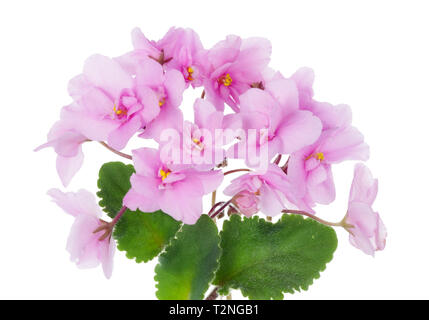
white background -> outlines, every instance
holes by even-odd
[[[428,243],[429,151],[428,140],[429,8],[426,1],[218,1],[40,1],[0,1],[1,174],[0,179],[0,298],[84,298],[155,299],[154,268],[156,261],[140,265],[125,258],[122,252],[117,252],[113,277],[106,281],[100,269],[80,270],[70,263],[65,244],[72,219],[51,202],[46,193],[49,188],[61,186],[55,170],[55,153],[51,150],[32,152],[35,147],[44,142],[50,126],[58,119],[60,107],[71,102],[66,90],[68,80],[80,72],[85,58],[94,53],[116,56],[131,50],[130,31],[138,25],[149,38],[158,39],[172,26],[192,27],[196,30],[207,48],[230,34],[267,37],[273,42],[272,66],[288,76],[301,66],[310,66],[316,71],[315,96],[317,100],[350,104],[354,112],[354,123],[364,134],[371,147],[371,158],[368,165],[380,181],[380,192],[374,208],[380,212],[388,230],[387,247],[374,258],[365,255],[350,245],[345,232],[338,229],[339,246],[332,261],[309,291],[286,296],[287,299],[334,299],[429,298],[427,291],[429,266]],[[98,169],[105,162],[120,159],[95,143],[84,145],[85,163],[67,190],[74,191],[82,187],[95,192]],[[335,222],[344,215],[354,162],[334,167],[338,199],[330,206],[317,208],[319,216]],[[200,90],[187,92],[183,109],[189,119],[193,99],[200,94]],[[144,146],[144,140],[136,140],[131,146]],[[239,298],[240,294],[235,291],[232,297]]]

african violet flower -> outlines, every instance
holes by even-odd
[[[183,164],[183,166],[192,167],[198,170],[210,170],[225,159],[225,153],[223,146],[231,142],[235,139],[235,129],[241,128],[241,118],[236,114],[223,115],[225,114],[217,110],[209,101],[201,99],[197,99],[194,104],[194,122],[186,121],[183,124],[183,133],[179,136],[171,137],[172,141],[166,141],[171,144],[171,149],[170,153],[162,153],[161,156],[165,163]],[[165,144],[161,144],[161,151]],[[173,156],[180,158],[174,160]],[[225,132],[229,133],[228,130],[232,133],[227,135]]]
[[[352,120],[352,115],[350,107],[347,105],[342,104],[338,105],[333,105],[326,102],[320,102],[313,99],[313,91],[312,87],[314,80],[314,73],[312,69],[308,68],[301,68],[293,74],[291,78],[295,83],[298,89],[299,95],[299,105],[300,109],[310,111],[320,119],[323,125],[323,129],[331,129],[345,127],[350,125]]]
[[[230,156],[235,156],[246,155],[248,165],[255,165],[258,160],[251,157],[259,156],[262,152],[263,148],[267,148],[268,159],[272,159],[275,154],[289,154],[313,143],[317,140],[320,134],[322,126],[320,120],[309,111],[299,110],[298,91],[294,82],[288,79],[280,78],[266,84],[264,90],[256,88],[251,88],[239,97],[241,102],[240,114],[243,124],[243,128],[247,133],[247,137],[242,137],[242,140],[229,152]],[[255,154],[250,154],[246,149],[250,143],[255,143],[256,150]],[[256,130],[256,141],[249,141],[250,137],[249,134],[251,129]]]
[[[126,55],[116,58],[126,70],[132,74],[136,73],[136,70],[141,62],[150,59],[156,61],[166,69],[175,69],[182,73],[184,79],[187,85],[191,84],[194,88],[202,85],[203,77],[203,72],[200,59],[204,56],[205,51],[197,33],[191,29],[176,28],[172,27],[160,41],[151,41],[146,38],[139,28],[132,30],[132,38],[134,50]]]
[[[110,237],[100,240],[100,235],[93,232],[102,225],[100,218],[102,215],[100,208],[97,203],[94,196],[89,192],[82,189],[75,193],[70,192],[64,193],[57,189],[52,189],[47,192],[56,204],[60,207],[67,213],[73,216],[75,220],[70,232],[67,244],[67,249],[70,254],[70,259],[80,268],[92,268],[96,267],[101,263],[106,278],[111,278],[113,267],[113,261],[116,245],[113,239]]]
[[[179,108],[182,101],[183,95],[185,88],[185,83],[181,74],[176,70],[170,70],[165,72],[160,64],[152,60],[146,60],[141,63],[141,67],[137,71],[136,81],[138,90],[142,91],[142,96],[152,101],[150,102],[156,102],[156,106],[158,110],[156,117],[152,118],[153,120],[147,122],[140,136],[144,138],[151,138],[158,140],[161,134],[164,129],[172,129],[181,130],[183,122],[183,115]]]
[[[354,127],[349,126],[344,128],[326,130],[322,132],[321,136],[317,142],[294,153],[290,156],[287,169],[288,175],[293,182],[298,196],[302,198],[307,202],[308,206],[313,207],[315,203],[328,204],[332,202],[335,198],[335,187],[331,168],[332,164],[340,163],[346,160],[359,160],[366,161],[369,157],[369,147],[364,141],[363,135]]]
[[[213,102],[217,109],[223,111],[225,102],[235,111],[239,111],[238,105],[240,100],[239,96],[249,89],[253,84],[262,80],[262,73],[269,62],[271,53],[271,44],[268,40],[261,38],[256,38],[242,39],[238,36],[230,35],[224,40],[218,43],[206,53],[206,77],[204,81],[204,87],[207,93],[208,98]]]
[[[144,212],[153,212],[160,209],[174,218],[187,224],[194,224],[202,214],[202,199],[203,195],[213,192],[221,183],[223,179],[223,174],[220,170],[202,171],[198,171],[194,169],[183,169],[175,170],[174,166],[169,166],[161,161],[159,150],[148,148],[142,148],[133,151],[133,157],[136,173],[132,175],[131,180],[132,187],[126,195],[123,202],[125,206],[133,210],[139,209]]]
[[[132,32],[134,51],[113,59],[99,55],[92,56],[86,62],[82,74],[69,81],[69,92],[74,101],[62,109],[61,118],[49,132],[48,142],[35,150],[51,146],[57,154],[57,171],[65,186],[83,163],[82,143],[89,141],[99,141],[116,154],[133,160],[135,172],[128,178],[133,167],[111,162],[100,170],[99,180],[101,203],[109,213],[122,202],[122,207],[111,222],[100,220],[102,213],[92,194],[84,190],[66,194],[55,188],[48,192],[55,202],[75,219],[67,244],[72,259],[80,268],[102,266],[106,277],[111,277],[115,244],[110,235],[120,220],[118,246],[137,259],[135,249],[144,244],[134,231],[162,233],[163,224],[157,225],[156,219],[163,217],[156,211],[161,210],[175,219],[196,226],[183,228],[176,237],[161,239],[159,250],[169,241],[157,270],[159,297],[173,297],[180,291],[178,298],[190,296],[186,290],[171,290],[171,284],[165,286],[165,278],[176,280],[162,275],[161,269],[169,268],[169,256],[181,261],[196,256],[188,253],[207,240],[215,250],[204,250],[208,255],[197,254],[206,267],[213,265],[212,274],[216,269],[219,236],[212,218],[238,213],[250,217],[260,211],[270,217],[282,214],[301,214],[328,226],[343,227],[350,233],[350,243],[370,255],[385,247],[386,230],[380,216],[371,208],[377,193],[377,182],[365,166],[357,164],[350,194],[347,214],[340,223],[326,221],[314,215],[315,203],[328,204],[336,197],[331,165],[347,160],[366,160],[369,156],[369,149],[359,131],[352,126],[351,109],[346,105],[334,105],[314,99],[313,88],[314,72],[304,67],[288,78],[268,67],[271,53],[270,41],[260,38],[241,39],[237,36],[229,36],[207,51],[192,29],[171,28],[160,41],[149,41],[138,28]],[[336,237],[329,229],[297,217],[283,216],[280,223],[267,223],[258,218],[249,219],[231,218],[221,234],[222,254],[229,254],[225,239],[232,239],[238,244],[251,248],[260,241],[268,262],[282,255],[278,249],[287,249],[290,239],[283,239],[287,232],[280,232],[285,226],[293,232],[294,223],[285,225],[287,220],[298,223],[300,236],[293,239],[300,248],[300,256],[313,256],[312,267],[322,266],[331,258],[336,246]],[[252,291],[243,284],[238,285],[250,297],[278,298],[288,288],[278,285],[278,274],[270,273],[252,284]],[[244,159],[250,169],[229,170],[225,175],[242,171],[251,171],[233,180],[224,192],[230,200],[216,200],[216,191],[223,181],[224,173],[217,169],[228,165],[228,158]],[[193,122],[185,121],[180,107],[184,90],[190,87],[205,86],[201,98],[195,101]],[[137,133],[141,138],[152,139],[158,144],[158,149],[144,148],[134,150],[132,156],[120,152]],[[205,241],[193,241],[181,247],[179,257],[172,247],[185,238],[183,234],[203,227],[205,231],[195,235]],[[137,208],[150,216],[155,228],[147,224],[134,224],[131,216]],[[210,218],[199,219],[203,213],[202,198],[212,192],[212,208],[207,212]],[[258,239],[242,238],[247,225],[257,227]],[[276,264],[276,269],[296,264],[293,255]],[[321,248],[316,258],[304,241],[310,241]],[[254,258],[253,250],[245,250],[240,254],[245,260]],[[123,199],[116,197],[130,181],[131,187]],[[193,294],[202,298],[207,283]],[[233,114],[224,114],[225,103],[231,107]],[[299,274],[292,277],[297,279],[296,287],[302,287]],[[179,274],[189,273],[185,263]],[[210,239],[208,222],[216,239]],[[273,267],[267,266],[257,272],[270,271]],[[209,298],[217,295],[217,286]],[[327,234],[321,238],[318,230]]]
[[[107,140],[110,146],[118,150],[123,149],[130,138],[146,124],[155,118],[159,113],[159,99],[153,94],[149,94],[145,88],[137,85],[139,78],[135,79],[125,72],[118,63],[111,59],[100,55],[96,55],[91,57],[86,61],[83,74],[75,78],[70,82],[69,89],[70,94],[75,100],[75,104],[67,107],[74,119],[76,129],[92,140],[101,141]]]
[[[244,190],[237,193],[237,194],[233,196],[232,203],[236,206],[240,213],[244,214],[245,216],[250,217],[254,214],[256,214],[259,210],[259,197],[256,192],[252,192],[247,190]]]
[[[349,198],[348,209],[345,222],[353,227],[349,228],[351,244],[365,253],[373,256],[375,251],[384,249],[387,235],[386,229],[378,213],[372,210],[372,206],[377,194],[378,188],[378,180],[374,179],[369,169],[362,164],[356,164],[354,172],[354,178],[351,187]]]
[[[236,197],[235,202],[240,210],[244,201],[243,199],[237,201],[237,197],[244,196],[243,192],[248,192],[257,196],[257,198],[247,199],[246,202],[257,202],[257,206],[260,211],[268,216],[274,216],[280,214],[285,209],[308,209],[302,201],[294,195],[294,187],[289,180],[287,176],[281,168],[274,164],[270,164],[266,173],[256,172],[251,172],[243,175],[233,180],[229,186],[224,191],[225,195]],[[253,211],[255,204],[245,204],[246,207],[251,206]],[[246,209],[242,214],[246,214]]]

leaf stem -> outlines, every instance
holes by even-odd
[[[127,158],[127,159],[132,160],[132,156],[121,152],[111,147],[106,143],[103,141],[99,141],[99,143],[112,152],[122,157]]]
[[[215,287],[212,291],[206,298],[205,300],[216,300],[218,296],[217,290],[218,292],[219,287]]]
[[[281,212],[288,214],[288,213],[293,214],[297,214],[301,215],[306,216],[316,221],[325,225],[339,227],[343,227],[347,230],[348,227],[352,227],[351,226],[346,224],[344,218],[342,221],[338,222],[330,222],[322,219],[312,214],[308,213],[304,211],[296,210],[284,210]]]

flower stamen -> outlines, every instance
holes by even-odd
[[[187,70],[188,75],[187,79],[188,81],[192,81],[194,80],[193,76],[194,70],[192,67],[188,67]]]
[[[227,87],[231,85],[233,80],[232,79],[229,73],[227,73],[227,74],[219,78],[219,82],[223,84],[224,86],[228,86]]]
[[[170,170],[165,171],[162,169],[160,169],[159,173],[162,179],[163,182],[168,176],[171,172]]]
[[[317,152],[316,154],[312,154],[308,156],[307,156],[305,160],[308,160],[313,157],[317,160],[322,162],[325,158],[324,154],[321,152]]]

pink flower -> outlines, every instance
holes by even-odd
[[[326,102],[319,102],[313,99],[313,90],[312,88],[314,80],[314,73],[312,69],[308,68],[301,68],[290,78],[296,83],[299,94],[299,105],[301,110],[309,110],[321,120],[323,125],[323,129],[332,129],[350,126],[352,119],[352,113],[350,107],[347,105],[342,104],[338,105],[333,105]]]
[[[91,57],[86,61],[83,74],[73,79],[69,85],[70,95],[75,99],[75,103],[67,107],[70,119],[76,130],[92,140],[101,141],[107,140],[109,145],[118,150],[123,149],[131,137],[145,125],[154,119],[160,113],[159,102],[160,97],[147,88],[136,84],[142,81],[141,77],[146,71],[140,70],[136,79],[124,71],[118,63],[111,59],[100,55],[96,55]],[[147,69],[146,65],[141,67]]]
[[[241,127],[241,122],[240,117],[236,114],[232,114],[224,116],[223,112],[218,111],[209,101],[201,99],[196,99],[194,106],[194,122],[185,121],[183,125],[183,133],[179,139],[174,140],[172,154],[181,154],[180,159],[170,159],[162,154],[164,163],[171,163],[180,164],[180,160],[185,165],[196,168],[198,170],[210,170],[224,160],[225,154],[223,146],[231,142],[235,137],[233,134],[229,135],[223,130],[234,129]]]
[[[134,51],[116,59],[131,73],[135,73],[138,64],[148,59],[148,58],[159,62],[166,70],[175,69],[182,73],[184,79],[187,85],[191,84],[194,87],[201,86],[203,78],[203,70],[200,63],[200,59],[204,56],[205,51],[198,35],[195,31],[191,29],[176,28],[172,27],[160,41],[149,41],[144,35],[138,27],[132,31],[132,38],[134,47]]]
[[[306,210],[308,209],[303,202],[294,195],[294,187],[289,180],[286,174],[276,165],[270,164],[267,171],[265,173],[253,172],[243,175],[233,180],[229,186],[224,190],[224,194],[230,196],[236,196],[251,193],[258,197],[250,199],[248,203],[257,202],[257,206],[261,212],[269,216],[274,216],[280,214],[283,209],[297,209]],[[254,210],[254,205],[253,204],[249,206]],[[244,203],[244,200],[240,203]]]
[[[354,178],[351,187],[349,198],[348,213],[347,211],[346,222],[354,227],[349,229],[350,233],[350,241],[352,245],[369,255],[374,255],[374,252],[385,248],[386,238],[387,234],[386,229],[378,213],[373,211],[372,206],[377,194],[378,188],[378,181],[372,177],[370,170],[362,164],[357,164],[355,167]]]
[[[137,86],[142,91],[144,96],[151,99],[151,101],[156,101],[156,105],[159,114],[146,124],[143,133],[139,134],[141,138],[154,139],[158,141],[161,134],[164,129],[174,129],[181,132],[183,121],[183,115],[179,108],[183,98],[183,93],[185,89],[185,83],[181,74],[176,70],[170,70],[165,72],[160,64],[152,60],[145,60],[141,65],[137,73]]]
[[[252,166],[259,161],[251,158],[254,156],[262,155],[265,149],[268,153],[268,159],[272,159],[275,154],[289,154],[315,142],[320,135],[322,126],[320,120],[308,111],[299,110],[298,91],[293,81],[284,78],[280,78],[265,84],[265,90],[254,88],[250,89],[240,96],[241,106],[240,113],[243,123],[243,128],[247,134],[233,149],[235,154],[231,154],[232,149],[229,154],[235,157],[246,154],[248,165]],[[249,148],[253,143],[256,147],[256,151],[254,155],[250,154]],[[256,129],[256,139],[251,137],[249,129]]]
[[[133,157],[136,173],[132,175],[131,180],[132,187],[126,195],[123,201],[124,205],[133,210],[139,209],[144,212],[152,212],[161,210],[168,214],[177,220],[182,221],[187,224],[194,224],[202,214],[202,199],[203,195],[213,192],[221,183],[223,179],[222,171],[216,170],[207,171],[203,172],[192,169],[182,169],[176,170],[162,162],[159,150],[148,148],[142,148],[133,151]]]
[[[262,72],[269,62],[271,53],[271,45],[268,40],[261,38],[257,38],[241,39],[240,37],[231,35],[224,40],[218,43],[207,52],[206,59],[209,66],[206,69],[206,79],[203,83],[209,99],[214,103],[217,109],[223,111],[225,102],[238,113],[239,96],[249,89],[253,83],[258,82],[262,80]]]
[[[259,199],[256,193],[248,191],[249,190],[245,190],[241,191],[233,197],[233,202],[237,207],[240,212],[241,213],[248,217],[250,217],[254,214],[256,214],[259,210],[258,205],[259,207]]]
[[[310,207],[314,207],[315,203],[328,204],[334,200],[336,195],[332,172],[331,165],[342,162],[346,160],[357,160],[366,161],[369,157],[369,147],[364,141],[363,135],[354,127],[349,126],[344,128],[326,130],[322,132],[321,136],[317,142],[294,153],[290,156],[288,164],[287,174],[294,183],[298,196],[304,199]]]
[[[67,121],[67,110],[63,109],[61,115],[61,121],[56,122],[48,134],[48,142],[35,149],[35,152],[47,147],[53,147],[57,154],[56,167],[59,176],[64,186],[68,185],[73,177],[82,165],[84,158],[81,145],[89,139],[75,130],[73,124]]]
[[[52,189],[47,192],[53,199],[53,201],[67,213],[74,217],[75,221],[71,229],[67,244],[67,249],[70,254],[71,261],[75,262],[79,268],[91,268],[96,267],[101,263],[106,278],[110,278],[113,270],[113,260],[115,249],[115,241],[109,237],[99,242],[100,235],[92,232],[102,225],[100,218],[102,214],[94,196],[89,192],[85,190],[80,190],[76,193],[64,193],[57,189]]]

